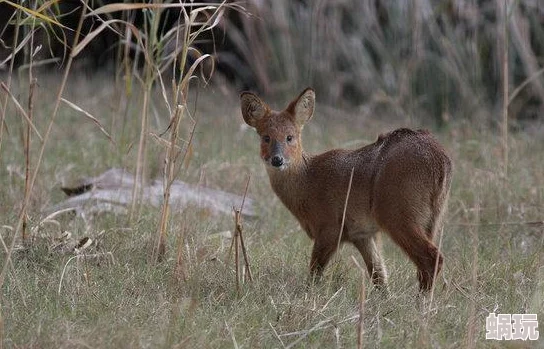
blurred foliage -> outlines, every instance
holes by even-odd
[[[304,1],[274,1],[255,1],[249,11],[256,14],[257,19],[245,17],[242,29],[236,35],[240,51],[248,53],[245,58],[260,87],[267,92],[289,94],[310,84],[317,89],[319,100],[330,104],[359,106],[368,113],[379,111],[404,117],[413,115],[426,116],[441,124],[453,117],[490,121],[497,119],[502,105],[502,60],[505,24],[508,31],[508,45],[510,93],[528,79],[533,79],[520,92],[510,105],[510,115],[516,120],[542,120],[544,93],[544,3],[533,0],[508,1],[474,0],[436,0],[386,1],[382,0]],[[238,29],[229,27],[226,32],[232,36]],[[507,14],[503,8],[504,4],[508,5]]]
[[[505,48],[504,31],[508,33],[509,94],[516,92],[509,106],[512,125],[534,120],[542,120],[544,113],[544,3],[538,0],[501,1],[497,0],[414,0],[410,1],[360,0],[325,1],[295,0],[249,0],[241,3],[248,12],[229,9],[222,18],[221,24],[194,43],[201,52],[213,53],[217,63],[215,72],[239,90],[248,89],[284,98],[310,85],[317,90],[319,101],[330,105],[359,108],[365,113],[375,113],[404,118],[419,117],[434,120],[439,126],[453,119],[469,119],[493,124],[499,117],[502,106],[502,59]],[[67,46],[81,10],[81,2],[73,0],[56,2],[37,1],[37,5],[50,4],[43,13],[59,21],[64,27],[42,21],[36,30],[35,43],[43,46],[37,59],[59,58],[54,64],[61,65],[68,51]],[[137,50],[124,51],[119,48],[126,39],[125,31],[113,25],[93,40],[79,60],[83,69],[114,69],[122,64],[125,53],[137,59]],[[6,23],[1,32],[0,63],[13,51],[16,9],[3,1],[0,5],[0,23]],[[86,18],[82,33],[89,33],[104,21],[118,16],[140,28],[145,25],[145,10],[133,10]],[[178,9],[168,9],[162,16],[158,31],[164,33],[183,18]],[[114,1],[92,0],[88,6],[95,8]],[[18,65],[26,61],[21,52],[16,58]]]

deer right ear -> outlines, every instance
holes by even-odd
[[[315,107],[315,91],[311,88],[306,88],[290,105],[288,108],[291,108],[293,114],[296,122],[301,128],[304,124],[304,123],[311,119],[313,115]]]
[[[269,108],[259,97],[252,93],[248,92],[242,92],[240,97],[241,103],[241,109],[244,120],[249,126],[256,127],[256,123],[266,115],[269,110]]]

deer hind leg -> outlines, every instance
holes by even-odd
[[[431,289],[434,281],[434,277],[440,272],[443,262],[443,257],[434,243],[428,237],[424,228],[411,223],[406,223],[410,220],[397,220],[397,223],[393,222],[382,222],[382,226],[389,234],[392,239],[409,257],[414,263],[418,269],[417,274],[420,287],[420,291],[425,292]]]
[[[443,225],[443,220],[446,210],[448,200],[449,196],[449,182],[445,181],[442,186],[439,193],[434,198],[431,203],[431,213],[429,221],[426,227],[426,231],[428,238],[432,241],[437,236],[438,232],[442,229]]]
[[[449,194],[447,189],[444,189],[437,197],[437,199],[432,203],[431,207],[432,213],[428,223],[426,227],[426,234],[431,243],[437,243],[440,249],[440,241],[443,235],[443,218],[445,214],[448,198]],[[443,259],[440,253],[440,250],[438,250],[439,259],[435,262],[436,272],[433,268],[434,275],[436,276],[440,270],[443,262]],[[420,276],[418,272],[418,278],[421,280],[425,280],[425,276]],[[443,273],[442,278],[445,284],[447,282]]]
[[[352,242],[361,254],[366,265],[369,275],[371,278],[373,283],[377,288],[387,290],[387,271],[381,255],[380,247],[377,242],[377,234],[366,236],[355,239]]]

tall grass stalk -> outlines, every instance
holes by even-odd
[[[3,349],[4,337],[4,323],[2,311],[2,307],[0,307],[0,349]]]
[[[181,119],[182,119],[184,107],[178,104],[169,126],[170,132],[170,141],[167,147],[167,150],[165,158],[165,166],[163,184],[163,188],[164,192],[163,196],[163,200],[161,208],[161,215],[157,235],[157,242],[153,252],[154,260],[159,261],[163,259],[166,249],[166,238],[170,208],[170,198],[171,186],[175,179],[176,164],[179,157],[179,151],[176,144],[178,139],[179,128]]]
[[[130,94],[132,90],[130,83],[134,80],[129,78],[129,62],[128,58],[129,48],[132,44],[129,38],[134,37],[137,41],[137,53],[141,53],[144,59],[144,73],[142,78],[136,75],[143,88],[143,94],[135,176],[129,213],[129,221],[139,217],[141,205],[141,193],[145,176],[149,130],[149,111],[152,90],[156,83],[162,79],[161,75],[168,67],[173,66],[173,94],[171,103],[165,98],[168,110],[170,105],[182,105],[187,113],[188,111],[186,106],[190,80],[195,77],[194,72],[204,61],[212,57],[207,54],[201,54],[193,46],[196,39],[204,32],[212,29],[217,26],[224,10],[227,6],[240,9],[236,4],[227,4],[227,0],[217,4],[189,3],[164,3],[157,1],[152,3],[120,4],[110,4],[102,6],[90,12],[87,16],[93,16],[121,11],[128,13],[126,21],[116,20],[111,20],[105,23],[116,22],[125,24],[131,30],[126,32],[126,40],[123,63],[126,80],[126,93]],[[184,21],[178,20],[178,24],[165,32],[161,31],[160,24],[166,8],[179,8]],[[142,10],[144,15],[144,24],[140,30],[128,22],[131,10]],[[195,53],[199,56],[188,68],[187,64],[189,53]],[[92,39],[105,28],[104,24],[88,36]],[[133,66],[132,73],[138,73],[135,69],[138,58],[137,54]],[[206,16],[206,21],[197,20],[199,15]],[[161,219],[159,226],[166,227]],[[179,41],[179,32],[184,34]],[[179,70],[179,78],[175,73]],[[213,12],[210,16],[207,11]],[[186,8],[191,8],[189,13]],[[166,95],[163,87],[163,95]],[[170,110],[171,119],[173,114]],[[169,216],[166,212],[164,217]],[[193,6],[202,6],[197,8]]]
[[[352,255],[351,257],[354,263],[359,270],[361,275],[361,282],[359,296],[358,312],[357,331],[357,348],[362,349],[364,345],[364,309],[366,298],[366,292],[365,277],[366,273],[365,269],[359,264],[356,258]]]
[[[340,254],[341,256],[340,250],[342,243],[343,230],[344,230],[346,215],[349,198],[350,196],[353,179],[354,171],[354,167],[352,167],[346,193],[344,205],[342,217],[338,238],[336,242],[336,254],[334,258],[334,266],[339,267]],[[329,288],[333,286],[332,279],[333,275],[331,272],[330,277],[328,284]]]
[[[433,281],[434,281],[431,287],[429,298],[428,311],[430,312],[432,309],[433,302],[436,288],[437,284],[438,269],[439,265],[439,260],[438,255],[439,257],[442,252],[442,244],[444,231],[444,227],[442,226],[439,231],[438,241],[437,258],[436,257],[433,273]]]
[[[37,18],[33,17],[30,32],[31,37],[30,42],[30,50],[25,49],[28,53],[27,57],[29,62],[28,76],[29,80],[28,113],[28,118],[26,128],[23,137],[24,143],[25,173],[24,193],[23,196],[25,198],[30,196],[30,157],[31,135],[31,127],[33,116],[34,93],[37,81],[33,76],[34,46],[34,30]],[[21,216],[23,220],[22,225],[22,239],[23,243],[27,243],[27,230],[28,226],[27,207],[25,204],[22,209]]]
[[[32,190],[34,186],[45,151],[46,146],[60,105],[61,100],[71,67],[75,56],[72,54],[78,43],[84,17],[87,7],[88,0],[84,0],[82,12],[76,29],[72,46],[72,52],[68,58],[67,62],[58,92],[57,94],[53,111],[48,123],[41,147],[36,161],[35,166],[30,182],[28,186],[28,190],[25,194],[20,215],[16,227],[14,236],[4,259],[5,260],[0,277],[0,288],[2,288],[4,283],[6,274],[10,263],[12,253],[15,246],[16,238],[15,238],[21,230]]]
[[[8,128],[5,122],[5,119],[9,97],[7,92],[5,98],[2,104],[2,108],[0,124],[0,150],[1,152],[4,130]],[[14,32],[14,38],[12,46],[12,51],[11,56],[14,58],[17,52],[19,32],[21,26],[17,25]],[[11,82],[14,68],[15,60],[16,59],[11,59],[9,67],[6,85],[8,92],[11,87]],[[17,17],[16,21],[20,24],[21,18],[21,11],[16,11]]]
[[[240,282],[241,284],[240,277],[240,257],[239,248],[240,250],[239,241],[239,233],[237,229],[235,229],[235,232],[233,237],[234,251],[234,255],[236,286],[236,291],[239,296],[240,292]],[[235,210],[235,221],[239,216],[239,212]]]
[[[470,234],[472,238],[472,253],[473,259],[471,265],[471,295],[469,300],[469,304],[467,325],[466,348],[471,349],[476,347],[476,343],[478,323],[476,308],[476,298],[478,291],[478,246],[479,242],[478,231],[478,226],[480,223],[479,215],[480,211],[479,196],[476,199],[476,207],[474,207],[475,217],[474,219],[475,225],[469,228]]]
[[[29,85],[28,108],[28,119],[27,126],[24,133],[24,146],[25,170],[24,197],[25,198],[30,196],[30,179],[31,161],[30,157],[31,137],[31,122],[33,118],[33,105],[34,93],[37,82],[37,79],[33,78],[31,73],[32,69],[30,67],[29,74]],[[28,226],[26,209],[27,211],[27,206],[23,206],[23,209],[21,213],[21,216],[23,220],[22,225],[22,237],[23,243],[27,243],[27,230]]]
[[[219,21],[228,2],[224,1],[218,4],[182,3],[169,3],[155,2],[147,4],[108,4],[93,11],[88,15],[107,14],[118,11],[144,10],[144,25],[142,29],[138,29],[126,21],[124,22],[132,32],[126,31],[128,38],[135,36],[145,61],[143,78],[136,79],[142,84],[143,92],[142,111],[140,117],[140,125],[135,176],[129,213],[129,221],[139,217],[141,205],[141,194],[145,177],[147,146],[150,126],[148,115],[153,88],[159,81],[166,106],[170,113],[170,140],[165,161],[167,165],[164,180],[164,199],[157,231],[156,244],[154,244],[152,255],[155,260],[161,260],[165,250],[165,239],[168,227],[170,187],[174,179],[179,173],[180,165],[176,163],[179,154],[176,150],[182,113],[188,113],[187,102],[190,80],[196,77],[195,71],[206,60],[211,60],[211,55],[202,54],[193,46],[195,41],[203,32],[213,29]],[[181,13],[177,24],[165,32],[161,32],[160,24],[166,8],[177,7]],[[171,101],[168,100],[166,90],[162,81],[162,73],[171,65],[173,70],[172,91]],[[128,51],[129,40],[127,40],[123,62],[125,76],[129,74]],[[194,132],[195,122],[183,158],[186,158]],[[189,67],[187,63],[190,52],[198,57]],[[202,21],[198,19],[199,15],[205,16],[206,20]],[[127,85],[126,92],[131,91],[132,87]],[[176,106],[173,112],[170,105]],[[213,73],[213,61],[210,75]],[[197,8],[192,6],[203,6]]]
[[[178,284],[182,281],[187,281],[187,274],[185,270],[185,266],[183,252],[185,240],[186,232],[186,221],[184,220],[181,225],[180,232],[177,236],[177,243],[176,260],[174,272],[174,277]]]
[[[509,75],[508,56],[509,58],[508,50],[509,42],[508,37],[509,33],[508,29],[509,15],[508,6],[509,0],[504,0],[502,5],[497,6],[502,9],[501,14],[502,21],[497,21],[502,24],[502,46],[501,46],[503,86],[502,101],[503,102],[502,109],[501,136],[503,159],[503,168],[502,170],[504,178],[506,179],[508,175],[508,114],[509,94]]]
[[[131,207],[129,213],[129,222],[132,222],[134,218],[138,218],[141,205],[141,196],[143,188],[145,162],[146,158],[146,151],[148,127],[148,105],[149,95],[151,91],[152,84],[145,83],[146,86],[143,92],[143,97],[140,124],[140,133],[138,145],[136,165],[135,176],[135,180],[133,184]]]
[[[244,207],[246,197],[249,186],[250,178],[252,177],[248,177],[242,201],[240,208],[233,208],[234,212],[234,226],[235,224],[234,232],[228,254],[227,260],[230,260],[230,256],[233,245],[235,250],[235,258],[234,256],[236,287],[236,291],[239,296],[240,292],[241,275],[240,259],[240,247],[241,247],[244,259],[244,269],[249,280],[252,281],[252,276],[248,257],[247,252],[243,238],[242,222],[241,217],[241,213]]]
[[[242,214],[250,183],[251,177],[249,174],[246,184],[243,196],[242,203],[239,210],[235,211],[235,218],[236,232],[239,237],[244,259],[244,263],[247,277],[250,282],[252,282],[253,278],[250,264],[246,246],[244,241],[242,225],[242,218],[241,214]]]
[[[147,149],[147,141],[149,125],[148,116],[150,95],[156,78],[155,71],[160,63],[158,56],[156,52],[160,43],[159,32],[159,23],[161,18],[162,8],[158,8],[154,11],[145,13],[144,28],[143,36],[146,38],[145,47],[142,48],[146,53],[147,60],[144,68],[143,89],[143,97],[141,118],[140,131],[137,154],[136,171],[132,194],[132,200],[129,218],[130,222],[135,216],[139,217],[141,205],[141,197],[143,188],[144,176],[144,171],[146,167]]]
[[[351,190],[354,172],[355,167],[352,167],[351,173],[350,174],[350,178],[348,184],[343,211],[342,219],[337,244],[336,250],[339,251],[342,241],[342,237],[345,224],[345,220],[348,203]]]
[[[192,46],[195,40],[199,37],[201,33],[214,27],[223,10],[224,2],[217,6],[209,6],[198,9],[193,9],[190,14],[186,11],[185,6],[181,8],[184,20],[183,25],[179,25],[174,30],[175,45],[173,63],[174,67],[173,82],[174,87],[172,99],[173,103],[176,107],[175,114],[171,120],[170,127],[171,136],[166,159],[166,170],[164,189],[164,200],[161,211],[161,217],[157,234],[157,245],[154,253],[156,261],[160,261],[163,257],[166,249],[165,245],[169,215],[169,206],[170,188],[175,178],[179,173],[181,166],[185,161],[191,147],[196,123],[194,123],[191,132],[190,138],[186,145],[185,152],[182,160],[179,164],[175,164],[180,154],[176,150],[176,145],[178,141],[179,125],[182,116],[184,112],[188,113],[187,102],[187,98],[189,93],[190,81],[195,77],[194,72],[205,60],[212,57],[207,54],[202,54]],[[200,28],[193,32],[192,28],[198,26],[197,15],[206,10],[214,10],[212,15],[207,17],[207,19]],[[198,57],[187,69],[188,56],[190,52],[196,53]],[[179,70],[179,83],[175,84],[176,72],[176,65]],[[161,82],[161,68],[157,67],[157,77]],[[181,39],[179,35],[180,31],[183,33]],[[165,97],[166,93],[163,87],[163,94]],[[210,74],[214,73],[212,68]],[[167,106],[170,104],[165,100]]]

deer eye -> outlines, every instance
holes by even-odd
[[[286,137],[286,141],[289,143],[292,142],[293,138],[293,136],[289,135]]]
[[[270,143],[270,136],[263,136],[262,139],[265,143]]]

